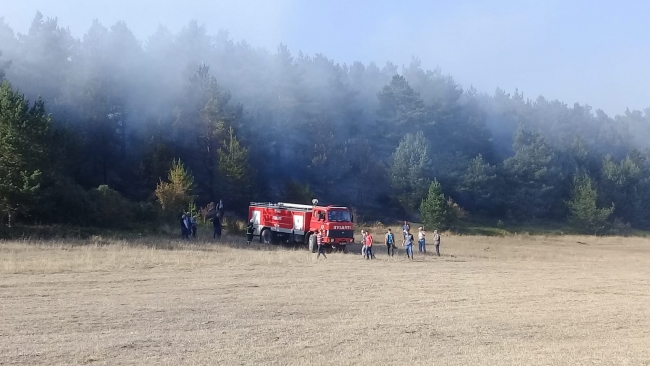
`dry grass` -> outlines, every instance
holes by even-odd
[[[184,245],[165,239],[130,242],[111,242],[97,238],[89,242],[1,242],[0,252],[0,365],[146,364],[293,365],[329,364],[334,365],[506,365],[650,365],[650,242],[646,239],[575,237],[458,237],[443,237],[443,257],[419,256],[411,263],[402,256],[387,259],[381,244],[376,246],[378,260],[366,261],[353,254],[332,254],[320,261],[304,250],[254,248],[199,243]]]

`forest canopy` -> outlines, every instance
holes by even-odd
[[[507,92],[498,88],[491,94],[480,93],[470,86],[464,88],[439,69],[425,70],[417,57],[407,65],[364,63],[340,64],[322,54],[292,53],[285,44],[270,52],[230,38],[224,30],[213,36],[194,21],[175,34],[162,26],[147,39],[138,40],[123,21],[107,27],[96,20],[80,39],[56,21],[37,13],[27,34],[17,34],[0,18],[0,169],[0,210],[27,222],[58,223],[81,225],[111,225],[111,218],[98,212],[117,205],[128,211],[118,225],[155,217],[156,189],[169,175],[173,165],[181,162],[193,178],[192,197],[200,207],[222,199],[233,212],[245,212],[248,200],[277,201],[300,190],[316,195],[320,201],[355,207],[370,218],[414,218],[432,183],[471,217],[487,217],[526,221],[536,219],[580,221],[575,218],[597,218],[643,229],[650,229],[650,163],[649,159],[650,111],[627,110],[613,117],[590,106],[524,96],[521,91]]]

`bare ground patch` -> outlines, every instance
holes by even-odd
[[[377,261],[364,261],[359,255],[334,253],[317,262],[314,255],[302,250],[254,248],[205,244],[181,245],[161,239],[144,239],[138,242],[0,242],[0,364],[13,365],[57,364],[136,365],[148,364],[293,365],[329,364],[334,365],[426,365],[511,364],[534,365],[650,365],[650,241],[643,239],[572,237],[460,237],[443,238],[443,257],[419,256],[411,263],[400,252],[398,257],[387,258],[381,245],[376,245]]]

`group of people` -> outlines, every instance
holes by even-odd
[[[188,239],[191,237],[196,237],[198,225],[197,224],[197,216],[193,215],[189,212],[184,212],[181,216],[180,222],[181,228],[181,234],[183,239]],[[214,215],[210,220],[213,225],[213,239],[220,239],[222,232],[222,222],[224,215],[224,211],[223,200],[220,200],[218,205],[215,207],[215,211]]]
[[[197,229],[197,221],[196,216],[191,215],[190,211],[182,214],[180,219],[182,239],[189,239],[191,235],[191,237],[196,237]]]
[[[413,260],[413,245],[415,240],[410,228],[409,222],[405,221],[402,228],[403,238],[402,246],[404,246],[406,250],[407,258]],[[369,232],[362,229],[362,256],[368,259],[375,258],[373,251],[373,235]],[[396,240],[391,228],[388,228],[384,237],[385,244],[387,247],[387,254],[390,256],[395,256]],[[418,244],[420,253],[426,253],[426,233],[423,227],[418,227]],[[441,237],[437,230],[434,230],[433,237],[433,241],[437,255],[440,256],[440,245]]]
[[[181,215],[180,223],[181,227],[181,232],[183,239],[188,239],[191,237],[196,237],[197,231],[197,218],[189,212],[186,212]],[[402,245],[406,250],[407,258],[413,260],[413,245],[415,240],[408,222],[405,220],[402,228],[403,238]],[[362,256],[368,260],[375,258],[373,247],[374,238],[369,231],[362,230]],[[221,199],[216,208],[216,212],[211,220],[214,228],[213,239],[220,239],[222,232],[222,222],[224,213],[223,208],[223,203]],[[387,254],[392,257],[395,254],[396,244],[395,236],[389,227],[383,239],[387,248]],[[317,260],[321,255],[326,258],[323,239],[324,230],[316,230],[316,241],[318,249]],[[420,253],[426,253],[426,233],[423,227],[418,227],[418,244]],[[435,229],[432,237],[437,256],[440,256],[440,234]],[[251,244],[254,232],[254,223],[251,219],[247,225],[247,244]]]

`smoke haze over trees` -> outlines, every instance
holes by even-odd
[[[292,53],[286,44],[269,51],[230,39],[228,33],[208,34],[204,27],[192,21],[177,34],[161,27],[146,40],[138,40],[123,21],[107,27],[96,20],[81,39],[75,38],[54,19],[36,15],[27,34],[17,34],[0,18],[0,77],[31,101],[42,100],[21,116],[7,112],[18,96],[5,85],[0,103],[0,142],[24,120],[44,121],[43,107],[51,116],[51,127],[38,136],[39,147],[47,137],[47,163],[20,148],[1,147],[3,163],[12,159],[40,174],[39,190],[23,202],[3,203],[3,209],[19,211],[24,220],[89,224],[78,212],[99,195],[90,193],[103,185],[119,194],[135,204],[138,217],[147,216],[158,184],[165,179],[176,158],[194,175],[194,195],[199,206],[222,199],[235,211],[243,211],[249,200],[280,201],[300,185],[312,191],[321,201],[354,206],[381,218],[415,214],[432,181],[438,181],[443,192],[473,216],[523,220],[538,219],[564,220],[569,217],[576,176],[591,183],[589,199],[596,197],[595,207],[614,207],[610,218],[640,228],[650,228],[650,165],[648,147],[650,132],[650,109],[610,116],[587,105],[569,105],[542,97],[528,99],[521,91],[480,94],[472,86],[462,87],[440,70],[424,70],[416,57],[407,65],[363,63],[340,64],[322,54],[308,55]],[[22,170],[7,175],[18,181]],[[10,163],[0,169],[24,169]]]

